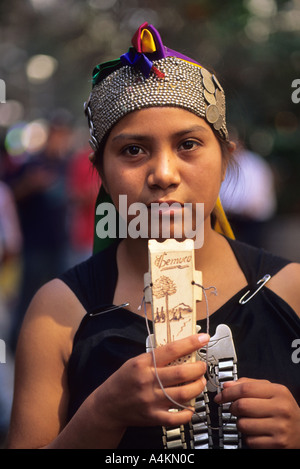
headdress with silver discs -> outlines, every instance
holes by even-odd
[[[215,75],[191,59],[164,46],[157,30],[151,25],[144,23],[138,29],[132,39],[132,47],[124,54],[119,59],[96,66],[93,73],[93,88],[88,101],[85,105],[85,111],[88,117],[90,129],[90,143],[94,151],[98,149],[103,138],[118,121],[127,114],[133,111],[149,107],[173,106],[185,109],[206,120],[220,135],[222,139],[227,140],[228,136],[225,118],[225,97],[223,89]]]
[[[157,30],[151,25],[144,23],[138,29],[132,39],[132,47],[118,59],[100,64],[95,67],[93,72],[92,89],[89,98],[84,107],[88,120],[90,132],[90,144],[94,152],[91,156],[91,161],[102,147],[102,143],[104,138],[118,121],[131,112],[151,107],[179,107],[193,113],[207,122],[224,142],[229,142],[225,116],[225,96],[224,91],[216,76],[194,60],[164,46]],[[230,237],[234,237],[218,197],[215,209],[217,221],[214,229]],[[94,243],[94,252],[104,249],[107,245],[111,244],[111,240],[100,240],[95,234]],[[110,200],[102,185],[96,204]]]

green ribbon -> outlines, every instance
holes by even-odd
[[[118,69],[123,66],[123,65],[120,59],[117,59],[110,61],[100,64],[99,64],[94,68],[92,76],[92,83],[93,87],[105,78],[114,71]]]

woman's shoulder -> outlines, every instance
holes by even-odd
[[[281,297],[300,317],[300,263],[294,262],[280,255],[271,252],[265,249],[252,246],[237,240],[228,240],[242,269],[246,275],[248,281],[252,288],[267,274],[271,277],[265,286]]]
[[[87,311],[93,310],[101,304],[110,303],[113,299],[115,287],[118,275],[117,269],[116,256],[117,243],[102,251],[93,255],[83,262],[69,269],[58,278],[69,287]]]
[[[298,263],[290,262],[284,267],[275,275],[271,279],[267,287],[283,299],[287,303],[288,303],[300,318],[300,264]]]
[[[20,335],[19,342],[25,341],[26,342],[32,337],[36,346],[40,340],[40,347],[47,343],[47,349],[54,347],[61,341],[63,356],[67,359],[72,347],[73,339],[76,332],[82,319],[86,313],[85,309],[71,289],[60,279],[54,279],[41,287],[36,293],[32,299],[26,313],[23,323]]]
[[[74,336],[82,320],[86,313],[103,303],[112,287],[113,281],[116,281],[116,273],[112,266],[113,265],[111,252],[106,252],[93,255],[85,261],[70,268],[60,276],[44,284],[36,293],[32,299],[25,316],[21,332],[22,336],[39,332],[40,338],[45,331],[45,336],[50,337],[51,334],[56,339],[65,335],[63,342],[66,338],[71,348]]]
[[[237,259],[244,269],[252,272],[255,276],[268,273],[272,276],[274,275],[286,266],[292,262],[292,261],[282,256],[269,251],[265,248],[253,246],[238,240],[234,240],[228,239],[230,245],[235,254]]]
[[[245,256],[248,262],[252,258],[252,262],[258,264],[260,269],[266,269],[265,265],[272,266],[279,274],[283,269],[287,269],[284,272],[292,276],[293,279],[297,279],[300,273],[300,263],[292,260],[288,258],[281,254],[275,253],[265,248],[261,247],[257,247],[243,242],[235,239],[233,240],[228,239],[229,242],[234,252],[240,256]]]

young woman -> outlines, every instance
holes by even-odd
[[[237,356],[238,381],[227,383],[211,405],[231,403],[230,414],[237,418],[237,427],[242,437],[243,446],[254,448],[300,448],[300,375],[297,360],[292,360],[293,347],[300,335],[300,297],[298,292],[300,266],[232,240],[218,197],[221,184],[234,149],[226,130],[224,92],[216,77],[192,60],[166,48],[154,27],[144,23],[133,37],[133,47],[118,60],[98,66],[94,72],[92,93],[86,106],[94,151],[93,161],[102,178],[101,201],[109,199],[118,210],[119,195],[127,195],[127,207],[138,201],[150,209],[152,203],[204,204],[204,245],[195,251],[195,268],[202,271],[204,287],[214,286],[218,295],[207,294],[210,318],[210,335],[214,334],[218,324],[223,323],[230,327]],[[21,331],[16,358],[15,396],[8,442],[8,448],[163,448],[163,428],[188,425],[194,413],[181,405],[202,393],[206,384],[206,364],[202,361],[190,364],[165,365],[208,344],[209,336],[203,332],[155,349],[155,367],[152,353],[145,353],[145,342],[148,334],[143,310],[139,309],[144,291],[144,273],[148,271],[148,239],[128,236],[106,247],[89,259],[43,287],[32,300]],[[197,321],[206,330],[206,303],[197,302]],[[175,219],[170,208],[171,237],[175,229]],[[174,406],[169,397],[179,404],[180,412],[169,412]],[[262,281],[267,273],[269,281],[263,286]],[[151,329],[151,311],[146,310]]]

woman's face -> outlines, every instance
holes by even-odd
[[[151,203],[160,203],[164,202],[186,204],[204,203],[204,220],[210,221],[210,215],[215,205],[218,196],[221,183],[225,175],[225,169],[220,146],[210,126],[202,119],[188,111],[179,108],[161,107],[144,109],[130,113],[112,128],[104,150],[102,179],[105,189],[110,195],[114,204],[118,208],[120,195],[127,195],[127,207],[137,201],[149,207]]]

